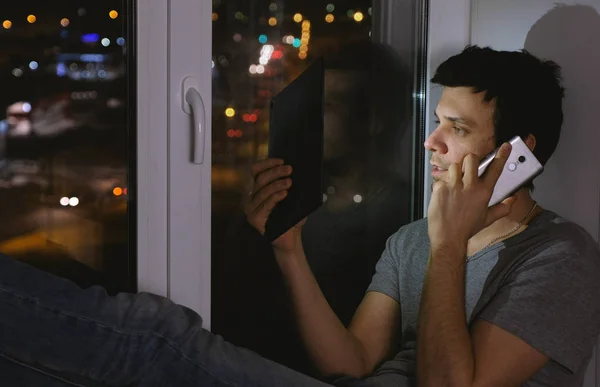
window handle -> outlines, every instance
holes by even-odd
[[[201,96],[198,90],[198,85],[193,77],[186,77],[182,83],[182,108],[184,112],[192,116],[194,127],[192,133],[192,162],[195,164],[204,164],[204,155],[206,131],[206,114],[204,104]]]

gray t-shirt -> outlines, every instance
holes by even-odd
[[[486,320],[518,337],[552,359],[524,386],[581,386],[600,328],[600,253],[597,242],[582,228],[549,211],[544,211],[532,220],[528,228],[515,236],[479,252],[469,259],[466,268],[466,314],[470,325],[479,318]],[[429,250],[427,220],[423,219],[405,226],[388,239],[386,248],[376,267],[376,273],[367,291],[376,291],[388,295],[400,303],[402,319],[400,352],[392,359],[383,363],[373,376],[367,380],[374,386],[415,386],[415,355],[417,318]]]

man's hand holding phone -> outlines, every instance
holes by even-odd
[[[428,228],[432,250],[440,248],[457,247],[462,247],[466,248],[468,239],[481,230],[509,213],[515,198],[509,197],[500,203],[488,208],[489,200],[511,152],[511,143],[506,143],[498,150],[484,177],[478,178],[478,159],[476,155],[470,154],[465,157],[461,165],[452,163],[448,171],[449,176],[448,181],[437,181],[434,185],[428,212]]]
[[[292,172],[292,167],[284,164],[284,160],[272,158],[256,162],[252,167],[252,172],[254,183],[252,190],[249,194],[250,198],[245,206],[245,212],[247,220],[261,235],[264,235],[267,221],[276,204],[283,200],[287,195],[288,191],[292,184],[292,180],[290,176]],[[291,229],[282,235],[272,243],[273,247],[277,252],[286,253],[290,253],[301,247],[301,229],[305,222],[305,218]]]

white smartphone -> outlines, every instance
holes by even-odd
[[[502,201],[512,195],[525,185],[530,182],[543,171],[543,167],[520,137],[516,136],[510,140],[512,146],[512,150],[501,174],[495,186],[489,205],[492,206]],[[499,149],[497,149],[482,160],[478,168],[478,175],[481,177],[495,157]]]

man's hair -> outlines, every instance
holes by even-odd
[[[324,56],[326,69],[333,70],[342,70],[357,74],[353,91],[356,97],[355,103],[352,107],[354,119],[360,121],[361,130],[365,129],[365,120],[371,134],[375,134],[385,131],[396,133],[402,129],[400,125],[410,117],[411,101],[412,78],[406,65],[400,57],[390,46],[368,40],[363,42],[362,40],[343,45],[339,50]]]
[[[354,137],[361,143],[354,143],[355,148],[366,156],[369,166],[374,168],[373,173],[382,173],[395,172],[398,166],[394,160],[401,156],[397,150],[400,146],[404,135],[408,128],[407,123],[411,121],[412,98],[412,78],[410,70],[402,58],[388,45],[367,40],[348,43],[324,56],[324,62],[326,70],[339,70],[354,74],[353,89],[347,93],[350,123],[349,132],[350,139],[355,131],[368,134],[369,139],[366,143],[363,136]]]
[[[562,102],[564,95],[564,89],[561,85],[560,66],[552,61],[540,60],[525,50],[517,51],[496,51],[488,47],[467,46],[461,53],[450,58],[440,65],[431,81],[446,87],[471,87],[475,93],[485,92],[484,101],[495,101],[494,124],[496,147],[517,135],[525,140],[530,133],[537,139],[534,154],[542,164],[546,163],[555,150],[559,140],[563,119]]]

